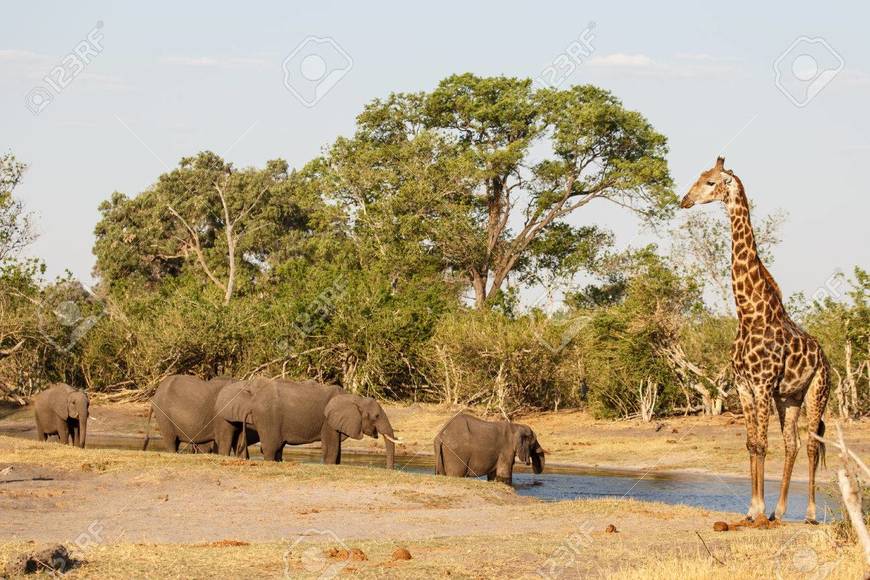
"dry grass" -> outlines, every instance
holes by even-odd
[[[280,479],[289,483],[306,484],[328,482],[330,486],[340,488],[356,488],[377,485],[386,487],[400,485],[435,495],[473,493],[482,500],[498,504],[516,499],[515,493],[509,486],[471,479],[421,477],[398,470],[388,471],[378,468],[344,466],[339,470],[321,464],[309,463],[252,461],[209,454],[178,454],[107,449],[81,449],[55,443],[43,443],[16,438],[0,436],[0,464],[21,464],[77,472],[115,473],[134,472],[143,480],[154,474],[164,479],[174,471],[216,473],[250,479]]]
[[[569,534],[548,534],[450,537],[408,542],[389,540],[337,543],[332,540],[314,543],[308,541],[236,545],[231,541],[205,545],[148,544],[112,544],[97,546],[80,555],[84,563],[69,574],[69,578],[166,578],[277,577],[287,572],[292,577],[315,578],[327,567],[335,567],[344,575],[397,578],[442,577],[472,578],[509,577],[604,577],[620,579],[670,579],[778,577],[788,579],[820,578],[861,578],[861,560],[854,546],[843,547],[831,542],[824,530],[798,531],[792,530],[779,533],[744,532],[711,538],[712,532],[704,534],[715,560],[697,539],[685,533],[645,542],[593,530],[575,554]],[[0,561],[34,546],[19,542],[0,543]],[[344,561],[329,553],[354,548],[362,551],[367,559]],[[408,561],[394,561],[392,555],[397,547],[407,548],[413,557]]]

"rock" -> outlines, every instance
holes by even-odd
[[[617,533],[618,531],[615,525],[611,524],[610,524],[606,527],[605,532],[608,533]]]
[[[405,548],[397,548],[392,555],[392,560],[411,560],[412,557],[409,551]]]
[[[677,428],[673,428],[671,431],[672,434],[676,434],[680,432],[679,431]]]
[[[713,524],[713,530],[717,532],[722,532],[727,531],[729,530],[729,526],[726,522],[720,521],[718,521]]]
[[[366,555],[360,548],[354,548],[346,549],[333,547],[326,551],[327,557],[337,560],[364,561],[368,560]]]
[[[70,556],[66,548],[60,544],[46,546],[37,550],[12,557],[6,565],[5,574],[10,577],[45,571],[65,572],[73,567],[74,561]]]
[[[765,514],[760,514],[754,518],[753,523],[753,527],[761,529],[768,529],[770,526],[770,522]]]

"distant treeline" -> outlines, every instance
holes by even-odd
[[[41,262],[20,255],[34,237],[29,215],[12,193],[27,169],[9,153],[0,162],[0,396],[20,401],[50,382],[61,380],[116,399],[146,398],[167,374],[309,377],[337,382],[352,391],[386,398],[484,405],[511,415],[518,410],[586,406],[601,416],[626,417],[688,412],[718,413],[735,402],[727,365],[736,323],[728,306],[728,223],[697,213],[672,229],[676,202],[666,161],[666,140],[639,113],[627,110],[613,95],[599,88],[535,89],[530,80],[466,75],[449,76],[430,92],[393,95],[365,106],[353,137],[341,137],[319,157],[293,171],[284,160],[268,161],[263,168],[240,168],[208,151],[180,160],[178,167],[135,196],[116,192],[101,204],[94,245],[96,286],[89,290],[70,277],[46,283]],[[794,297],[791,309],[822,341],[837,371],[836,407],[841,414],[864,414],[870,405],[868,275],[859,268],[811,300]],[[606,224],[583,224],[586,205],[614,204],[670,239],[668,256],[654,246],[618,249]],[[760,248],[770,262],[779,219],[775,216],[756,220]]]

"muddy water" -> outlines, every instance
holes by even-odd
[[[524,466],[518,465],[514,475],[514,486],[518,494],[551,501],[591,498],[632,498],[637,500],[689,505],[718,511],[745,512],[750,494],[750,483],[748,479],[707,474],[644,472],[625,470],[548,465],[543,474],[535,475]],[[88,437],[88,448],[141,449],[142,437],[93,434]],[[396,469],[425,475],[434,473],[434,459],[431,455],[396,456]],[[790,490],[787,520],[802,520],[807,505],[806,482],[794,481]],[[375,467],[384,467],[384,455],[343,452],[342,464]],[[286,447],[284,453],[285,461],[320,462],[320,450],[316,448],[298,447]],[[827,487],[817,490],[818,519],[831,519],[837,504],[831,499]],[[777,500],[779,480],[766,480],[766,504],[771,512]],[[32,429],[14,429],[0,428],[0,434],[30,438],[35,437]],[[158,436],[149,444],[149,450],[163,450]],[[252,459],[262,459],[258,449],[252,447]]]

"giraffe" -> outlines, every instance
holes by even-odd
[[[720,201],[725,204],[730,218],[732,241],[732,285],[738,316],[738,332],[732,347],[731,358],[734,378],[743,410],[746,427],[746,446],[749,453],[752,495],[747,518],[753,519],[765,513],[764,486],[764,467],[767,445],[771,400],[776,407],[784,442],[785,453],[779,500],[769,519],[780,519],[786,511],[790,479],[799,445],[797,426],[801,407],[805,402],[809,433],[824,434],[826,425],[822,419],[828,399],[830,370],[829,364],[817,340],[792,321],[784,308],[781,291],[759,257],[750,218],[749,205],[742,182],[732,171],[724,169],[724,158],[719,156],[713,168],[703,172],[682,200],[680,207],[686,209],[698,204]],[[809,463],[809,484],[806,522],[816,524],[815,476],[819,461],[824,461],[824,445],[808,434],[806,446]]]

